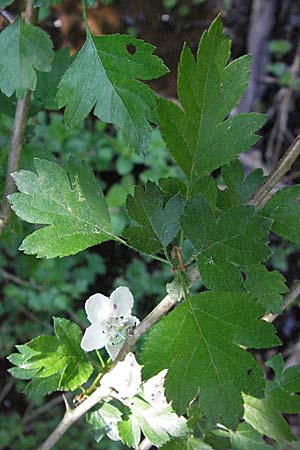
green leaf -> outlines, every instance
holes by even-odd
[[[166,394],[176,412],[180,414],[185,411],[189,403],[197,394],[200,389],[200,400],[203,411],[210,419],[230,427],[235,427],[243,413],[242,391],[254,395],[261,395],[264,387],[263,375],[258,364],[252,355],[240,347],[259,348],[265,348],[278,345],[281,341],[275,336],[273,326],[257,319],[264,314],[263,308],[256,304],[251,296],[245,293],[233,292],[212,291],[203,293],[189,298],[151,329],[142,354],[142,359],[146,379],[164,369],[169,368],[166,378]]]
[[[13,0],[0,0],[0,9],[3,9],[10,5],[15,1]]]
[[[100,442],[103,438],[106,435],[113,440],[119,440],[118,425],[122,419],[122,414],[119,409],[112,405],[108,403],[103,403],[100,408],[87,414],[87,421],[93,432],[96,442]]]
[[[277,270],[269,271],[264,265],[251,265],[243,268],[243,271],[246,276],[244,284],[245,289],[255,297],[256,297],[258,301],[265,309],[267,311],[274,313],[281,313],[281,308],[283,301],[282,295],[290,290],[286,286],[284,277]]]
[[[282,416],[263,399],[255,398],[249,395],[243,394],[244,404],[244,420],[259,432],[279,442],[284,441],[293,441],[295,438],[288,424]]]
[[[249,174],[245,180],[244,177],[244,172],[242,164],[237,160],[236,160],[222,167],[221,174],[227,189],[218,191],[218,206],[225,209],[241,204],[245,204],[254,192],[264,181],[263,171],[260,169],[255,170]]]
[[[25,23],[18,18],[14,23],[1,32],[0,37],[0,89],[5,95],[9,97],[15,92],[18,99],[23,98],[28,90],[35,91],[37,83],[37,75],[36,71],[47,72],[51,71],[51,65],[53,53],[52,50],[52,43],[48,34],[39,28]]]
[[[68,320],[60,318],[54,318],[54,328],[55,336],[40,336],[21,346],[17,346],[19,353],[13,354],[8,357],[9,361],[16,366],[8,370],[12,375],[22,379],[32,379],[26,388],[26,392],[32,397],[36,397],[52,393],[53,391],[60,390],[64,391],[73,390],[87,381],[93,371],[93,367],[89,362],[85,352],[81,349],[80,345],[82,337],[82,333],[78,325]]]
[[[162,99],[158,99],[158,112],[163,137],[171,153],[179,166],[186,175],[191,184],[196,184],[198,179],[210,173],[217,168],[233,160],[242,152],[246,150],[259,139],[254,133],[265,122],[265,116],[256,114],[241,114],[223,121],[236,104],[247,87],[249,76],[250,56],[244,56],[227,65],[230,54],[231,43],[228,37],[222,37],[223,27],[219,16],[212,24],[208,31],[203,34],[199,44],[196,62],[190,50],[185,44],[182,52],[179,66],[178,85],[178,94],[183,110],[173,102]]]
[[[297,186],[288,186],[276,192],[272,198],[268,201],[263,210],[264,215],[273,220],[272,229],[276,234],[289,241],[296,243],[300,243],[300,186],[296,185]]]
[[[106,123],[112,123],[121,129],[121,138],[134,149],[142,151],[146,149],[150,137],[151,127],[149,122],[156,122],[155,103],[155,93],[145,84],[138,80],[149,80],[162,76],[167,70],[163,63],[158,57],[153,55],[155,47],[142,41],[126,35],[118,35],[96,36],[89,34],[85,43],[72,64],[63,77],[58,87],[58,100],[60,108],[65,106],[65,121],[67,126],[75,126],[85,119],[94,107],[94,114]]]
[[[252,449],[259,450],[270,450],[274,447],[269,446],[263,439],[263,436],[256,431],[246,423],[243,423],[238,426],[236,433],[230,430],[230,437],[232,446],[232,450],[248,450]]]
[[[130,414],[127,417],[118,424],[118,428],[120,436],[121,439],[123,443],[129,447],[137,448],[140,442],[141,438],[141,429],[134,415]]]
[[[57,164],[46,160],[35,159],[36,173],[24,170],[17,172],[13,175],[20,193],[12,194],[9,198],[13,209],[18,216],[30,223],[46,224],[50,226],[41,228],[25,238],[20,248],[27,254],[37,254],[37,257],[45,257],[49,258],[67,256],[83,250],[91,246],[114,238],[111,228],[110,218],[102,191],[93,174],[84,162],[77,162],[73,159],[70,160],[66,171]]]
[[[140,398],[134,397],[130,403],[130,415],[125,420],[125,424],[119,424],[119,431],[122,442],[127,445],[134,446],[138,444],[137,439],[140,435],[141,431],[150,441],[154,445],[159,447],[169,440],[171,436],[178,437],[182,436],[187,432],[186,421],[183,417],[177,417],[170,406],[168,406],[161,408],[155,408]]]
[[[209,203],[199,196],[187,202],[184,214],[181,219],[181,224],[187,238],[191,240],[199,256],[198,260],[201,277],[205,285],[211,289],[224,289],[229,290],[242,289],[242,277],[237,265],[245,265],[256,264],[267,259],[270,255],[270,250],[266,243],[270,225],[269,221],[255,212],[254,208],[246,205],[234,207],[225,211],[218,217]]]
[[[144,189],[140,186],[135,187],[134,196],[128,195],[126,203],[128,214],[137,224],[126,229],[123,235],[128,240],[130,245],[142,252],[151,254],[156,252],[162,248],[166,248],[169,243],[174,239],[179,230],[179,218],[183,211],[183,202],[181,198],[178,194],[173,197],[163,206],[163,194],[155,183],[149,181]]]
[[[180,439],[175,439],[168,442],[159,449],[163,450],[213,450],[213,448],[209,445],[198,439],[191,437]]]
[[[266,364],[273,368],[276,374],[276,379],[273,381],[268,381],[266,387],[266,402],[273,408],[286,414],[300,414],[300,366],[293,366],[288,368],[284,371],[282,371],[283,367],[283,361],[281,355],[276,355],[280,361],[273,359]]]
[[[58,102],[56,98],[57,90],[58,85],[62,77],[71,64],[73,59],[70,55],[70,52],[68,48],[63,48],[56,52],[53,59],[52,68],[51,72],[43,73],[38,73],[38,78],[36,90],[34,94],[34,98],[39,101],[43,104],[44,108],[54,110],[59,110]]]
[[[283,371],[284,367],[284,362],[281,354],[276,354],[268,360],[267,360],[265,364],[269,367],[272,368],[275,374],[276,380],[279,380]]]

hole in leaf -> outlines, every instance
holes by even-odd
[[[247,373],[250,377],[253,373],[253,371],[250,367],[247,371]]]
[[[131,44],[129,44],[126,46],[127,50],[130,55],[134,55],[136,53],[136,49],[137,50],[135,45],[130,43]]]

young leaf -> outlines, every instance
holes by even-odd
[[[181,198],[178,194],[173,197],[163,206],[163,194],[155,183],[149,181],[144,189],[140,186],[135,187],[134,196],[128,195],[126,204],[129,216],[138,224],[128,228],[124,233],[124,236],[134,248],[145,253],[154,253],[161,249],[166,247],[174,238],[179,230],[179,218],[183,211],[183,202]]]
[[[230,290],[242,288],[242,277],[237,265],[245,265],[256,264],[267,259],[270,254],[270,250],[266,243],[270,225],[269,220],[257,214],[252,206],[237,206],[227,210],[218,217],[215,216],[215,211],[201,196],[188,200],[183,217],[181,219],[181,224],[187,238],[191,241],[199,255],[198,260],[201,277],[207,288],[214,289],[225,289]]]
[[[254,114],[241,114],[223,121],[230,112],[246,89],[249,77],[250,56],[244,56],[227,65],[230,54],[231,43],[228,37],[222,37],[223,27],[219,16],[212,24],[208,31],[203,34],[199,44],[196,62],[189,48],[185,45],[182,52],[179,66],[178,85],[178,94],[183,110],[172,102],[162,99],[158,99],[158,112],[163,137],[171,153],[179,166],[192,184],[215,169],[233,160],[242,152],[246,150],[260,138],[253,133],[262,126],[265,120],[264,115]]]
[[[284,277],[276,270],[270,271],[263,265],[251,265],[242,268],[243,272],[246,276],[244,284],[245,289],[256,298],[261,305],[266,309],[264,310],[274,313],[280,313],[283,300],[282,295],[290,290],[286,286]]]
[[[118,429],[120,437],[123,443],[129,447],[137,448],[140,442],[141,438],[141,429],[134,415],[130,414],[122,420],[118,425]]]
[[[126,419],[125,426],[120,423],[119,426],[119,431],[122,442],[131,446],[135,446],[138,444],[137,440],[134,436],[139,437],[142,431],[145,436],[149,439],[152,444],[159,447],[169,440],[171,436],[178,437],[182,436],[187,432],[186,421],[183,417],[177,417],[170,406],[168,406],[161,408],[154,408],[143,400],[137,397],[136,397],[131,400],[130,407],[131,413]],[[141,431],[137,432],[139,428]]]
[[[10,96],[15,92],[18,99],[23,98],[28,90],[34,91],[36,89],[37,79],[36,71],[47,72],[51,71],[52,54],[52,43],[48,34],[41,29],[32,25],[27,24],[18,18],[14,23],[1,32],[0,37],[0,89],[6,96]]]
[[[240,347],[265,348],[278,345],[281,341],[275,336],[273,326],[257,319],[264,314],[263,308],[255,304],[253,297],[245,293],[213,291],[203,293],[189,298],[152,328],[142,354],[145,376],[150,377],[163,369],[168,369],[165,386],[168,400],[172,400],[172,406],[179,415],[185,411],[190,401],[200,392],[200,400],[203,411],[210,419],[230,427],[235,427],[243,413],[242,392],[254,395],[261,395],[264,387],[263,375],[258,364],[252,355]]]
[[[88,34],[87,40],[72,64],[63,77],[58,87],[58,100],[60,108],[65,106],[65,121],[67,126],[73,126],[84,120],[94,107],[94,114],[106,123],[112,123],[121,129],[121,136],[126,143],[134,149],[142,151],[146,149],[150,136],[151,127],[149,122],[156,122],[155,105],[155,94],[147,85],[138,81],[157,78],[165,74],[167,70],[163,63],[158,57],[153,55],[155,47],[142,41],[126,35],[118,35],[96,36]]]
[[[58,103],[56,98],[57,90],[58,85],[63,75],[71,64],[73,59],[70,55],[69,48],[63,48],[56,52],[54,56],[52,66],[52,71],[45,73],[38,73],[38,78],[36,90],[34,94],[34,98],[39,101],[43,104],[44,108],[54,110],[58,110],[59,108]]]
[[[276,234],[289,241],[296,243],[300,243],[300,185],[289,186],[277,191],[273,197],[268,201],[263,210],[264,215],[273,220],[272,229]]]
[[[83,250],[91,246],[114,238],[112,233],[110,219],[105,200],[99,185],[95,179],[93,174],[84,162],[77,162],[73,159],[70,160],[66,171],[57,164],[46,160],[35,159],[36,173],[30,171],[22,170],[13,175],[20,193],[12,194],[9,198],[13,209],[19,217],[31,223],[45,224],[49,225],[41,228],[25,238],[20,248],[27,254],[37,254],[37,257],[45,257],[49,258],[67,256]]]
[[[100,442],[106,434],[111,440],[119,440],[118,423],[120,423],[122,419],[122,414],[119,409],[112,405],[108,403],[103,403],[100,408],[87,414],[87,421],[91,428],[93,432],[96,442]]]
[[[10,373],[17,378],[26,379],[32,379],[26,388],[27,393],[31,396],[47,395],[57,390],[64,390],[62,391],[74,390],[79,386],[86,382],[92,373],[93,369],[87,358],[86,353],[81,349],[80,345],[82,337],[82,333],[78,325],[62,318],[54,318],[54,328],[55,336],[40,336],[21,346],[17,346],[19,353],[12,354],[8,358],[11,363],[17,366],[9,369]]]
[[[260,399],[244,394],[243,393],[244,405],[244,420],[259,432],[279,442],[286,441],[293,441],[295,438],[288,424],[278,411],[270,406],[265,399]]]

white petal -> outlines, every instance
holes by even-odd
[[[109,355],[112,359],[113,360],[115,360],[122,346],[124,341],[120,341],[122,342],[114,344],[110,343],[106,343],[105,347]]]
[[[117,391],[122,398],[128,398],[132,397],[138,393],[140,389],[141,379],[141,366],[137,362],[133,353],[129,353],[123,361],[118,363],[111,371],[103,376],[100,382],[101,385],[105,385],[111,387]]]
[[[143,384],[144,397],[152,406],[162,408],[168,405],[167,401],[165,397],[164,389],[164,385],[165,377],[167,373],[167,368],[153,377]]]
[[[102,348],[105,344],[106,338],[106,334],[102,332],[105,331],[97,324],[92,324],[92,325],[88,327],[85,331],[84,335],[81,342],[81,348],[85,351],[91,351],[93,350]]]
[[[112,312],[110,303],[109,298],[99,293],[93,295],[87,300],[85,304],[85,308],[87,315],[88,320],[92,323],[99,322],[106,320],[111,316]]]
[[[128,316],[126,321],[123,324],[125,328],[132,327],[136,327],[140,322],[140,320],[135,316],[130,316],[132,315]]]
[[[129,289],[126,287],[122,286],[114,290],[111,295],[110,298],[111,305],[115,315],[119,317],[125,317],[131,314],[131,312],[133,305],[134,301],[133,296]]]

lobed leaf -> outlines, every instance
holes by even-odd
[[[235,427],[243,413],[243,404],[241,392],[258,396],[263,393],[264,383],[262,371],[252,355],[240,347],[244,346],[250,348],[265,348],[280,344],[272,326],[258,319],[265,311],[255,303],[253,297],[245,293],[218,291],[212,291],[190,297],[156,325],[151,330],[142,353],[142,358],[146,379],[162,370],[168,368],[165,386],[168,400],[172,401],[172,406],[178,414],[184,413],[190,401],[200,392],[200,401],[204,414],[215,422],[231,427]]]
[[[54,318],[54,326],[55,336],[40,336],[21,346],[17,346],[19,353],[12,354],[8,358],[10,362],[16,366],[8,370],[15,377],[23,379],[31,379],[30,383],[26,386],[26,391],[30,397],[36,397],[46,395],[58,390],[66,391],[75,389],[87,381],[93,371],[93,367],[89,362],[85,352],[81,349],[80,345],[82,337],[82,333],[78,325],[68,320],[61,318]]]
[[[299,184],[294,186],[288,186],[276,192],[272,198],[267,203],[263,209],[263,213],[273,221],[272,230],[278,235],[288,241],[296,243],[300,243],[300,188]]]
[[[205,286],[211,289],[242,289],[242,277],[238,266],[256,264],[267,259],[271,253],[266,243],[271,221],[256,213],[254,207],[242,205],[231,208],[219,214],[200,195],[187,202],[184,214],[181,219],[181,224],[186,236],[192,243],[197,251],[200,274]]]
[[[74,126],[84,120],[94,107],[95,115],[105,122],[115,124],[121,131],[121,136],[126,144],[142,152],[147,147],[151,129],[150,123],[156,122],[155,103],[155,94],[149,87],[139,80],[150,80],[164,75],[167,70],[163,63],[158,57],[153,55],[155,47],[131,36],[117,34],[104,36],[95,36],[89,33],[86,42],[65,74],[59,84],[57,97],[60,107],[65,107],[65,121],[67,126]]]
[[[52,43],[47,33],[38,27],[24,23],[19,17],[13,24],[8,26],[0,35],[0,89],[5,95],[9,97],[15,92],[18,99],[23,98],[28,90],[35,91],[37,83],[37,75],[36,71],[45,72],[49,72],[51,69],[52,58],[53,54],[52,49]]]
[[[265,116],[253,113],[236,115],[224,121],[238,101],[247,87],[251,57],[246,55],[227,65],[230,54],[231,43],[228,36],[222,36],[223,30],[221,20],[219,16],[212,24],[207,32],[202,35],[197,52],[197,61],[193,56],[190,49],[185,45],[182,52],[179,66],[178,83],[178,95],[182,108],[169,101],[162,99],[158,99],[158,113],[163,137],[174,159],[186,175],[191,184],[196,184],[203,176],[207,175],[217,168],[233,160],[242,152],[246,150],[260,138],[253,133],[262,126],[265,120]]]
[[[289,290],[285,283],[285,279],[277,270],[269,271],[265,266],[260,264],[261,265],[253,265],[242,267],[243,272],[246,276],[246,280],[244,282],[244,286],[247,291],[255,297],[257,298],[259,304],[263,306],[265,310],[273,313],[281,313],[281,307],[283,303],[282,294],[287,293]]]
[[[169,243],[174,239],[180,228],[179,219],[183,211],[183,202],[179,194],[176,195],[169,199],[165,205],[163,203],[163,194],[155,183],[149,181],[144,189],[140,186],[135,187],[134,195],[128,195],[126,204],[128,215],[138,224],[125,229],[124,236],[134,248],[145,253],[155,253],[161,249],[166,248]]]
[[[47,224],[48,226],[41,228],[25,238],[20,248],[27,254],[37,254],[37,257],[45,257],[49,258],[66,256],[74,254],[91,246],[114,238],[111,227],[110,218],[103,193],[93,174],[84,162],[77,162],[73,159],[70,160],[66,171],[57,164],[46,160],[35,159],[36,173],[24,170],[15,173],[13,177],[20,192],[9,196],[12,208],[18,216],[30,223]]]

